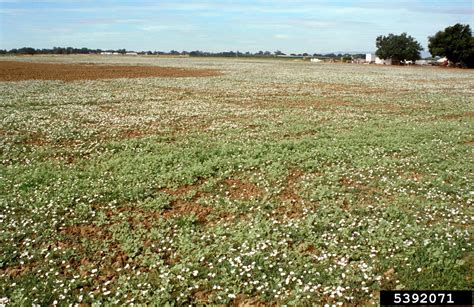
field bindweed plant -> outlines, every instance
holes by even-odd
[[[0,300],[14,305],[41,304],[110,304],[155,303],[162,305],[201,304],[246,304],[269,303],[301,305],[319,303],[355,305],[377,303],[379,289],[468,289],[472,285],[473,161],[473,72],[460,70],[362,65],[313,64],[302,62],[245,60],[100,57],[65,57],[20,58],[24,61],[56,61],[68,63],[133,64],[220,69],[222,76],[198,78],[154,78],[81,81],[29,81],[0,83],[0,290]]]

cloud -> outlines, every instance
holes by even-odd
[[[473,16],[474,14],[474,10],[471,4],[471,7],[453,8],[454,7],[449,8],[437,7],[409,7],[409,9],[415,12],[430,13],[438,14],[457,15],[464,15]]]
[[[286,40],[290,38],[290,36],[285,34],[275,34],[277,35],[273,35],[273,38],[282,40]]]
[[[79,24],[96,25],[100,25],[119,24],[134,24],[147,22],[145,20],[141,19],[129,19],[109,18],[87,18],[85,19],[80,19],[77,21]]]
[[[375,23],[366,21],[351,20],[339,19],[341,18],[330,20],[321,19],[305,18],[296,18],[290,20],[288,23],[296,27],[310,28],[327,28],[336,29],[344,27],[344,28],[349,27],[356,27],[375,26]]]
[[[173,27],[165,25],[147,25],[139,27],[139,29],[144,31],[155,32],[172,30],[173,28]]]
[[[231,48],[243,50],[250,47],[254,50],[269,49],[296,52],[303,50],[370,50],[374,48],[375,36],[382,34],[407,32],[426,45],[426,37],[456,22],[473,24],[472,19],[473,11],[472,0],[398,0],[387,3],[370,0],[230,0],[119,0],[0,0],[0,43],[6,48],[14,48],[29,42],[52,42],[56,45],[74,42],[78,44],[104,47],[126,44],[126,48],[192,49],[212,50],[217,51]]]
[[[172,1],[168,0],[158,1],[141,0],[133,1],[126,0],[122,1],[66,0],[37,0],[33,1],[11,0],[0,0],[0,2],[9,5],[3,10],[15,11],[14,5],[22,6],[21,11],[36,12],[46,10],[54,12],[103,12],[109,10],[136,12],[165,11],[200,12],[205,11],[210,12],[256,14],[309,14],[320,11],[346,13],[376,10],[387,11],[387,3],[371,1],[334,1],[288,0],[232,1],[211,0],[201,1]],[[390,3],[390,12],[403,10],[429,14],[453,14],[472,15],[474,11],[472,5],[472,0],[432,1],[397,0]],[[50,4],[57,5],[52,8]],[[17,6],[16,10],[21,9]]]
[[[165,31],[186,32],[191,32],[196,31],[200,28],[198,26],[182,24],[168,25],[159,24],[161,25],[146,24],[148,25],[141,26],[137,29],[149,32],[160,32]]]

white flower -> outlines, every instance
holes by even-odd
[[[417,272],[421,272],[423,270],[421,268],[417,268]]]

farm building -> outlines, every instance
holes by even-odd
[[[375,64],[384,65],[390,65],[394,64],[392,63],[392,59],[391,58],[389,59],[381,59],[378,57],[376,57],[375,60]]]
[[[430,65],[434,62],[431,60],[416,60],[415,63],[415,65]]]
[[[441,58],[440,58],[435,61],[440,65],[443,65],[448,66],[449,62],[449,60],[445,57]]]
[[[376,57],[375,54],[371,53],[367,53],[366,56],[366,57],[365,61],[369,63],[371,63],[375,62]]]
[[[369,63],[373,63],[381,65],[391,65],[393,64],[391,59],[381,59],[378,57],[373,53],[367,53],[366,56],[365,62]]]
[[[310,62],[316,63],[320,63],[323,62],[323,61],[317,58],[312,58],[311,57]]]

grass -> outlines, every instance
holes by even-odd
[[[62,303],[214,303],[219,304],[270,303],[303,305],[316,302],[354,304],[376,303],[379,289],[472,289],[473,107],[473,72],[452,69],[383,67],[364,65],[341,65],[214,59],[174,59],[74,56],[68,57],[41,57],[42,61],[95,62],[220,69],[225,75],[205,78],[158,78],[81,81],[66,83],[59,81],[0,82],[0,153],[2,162],[0,176],[0,299],[17,305]]]

